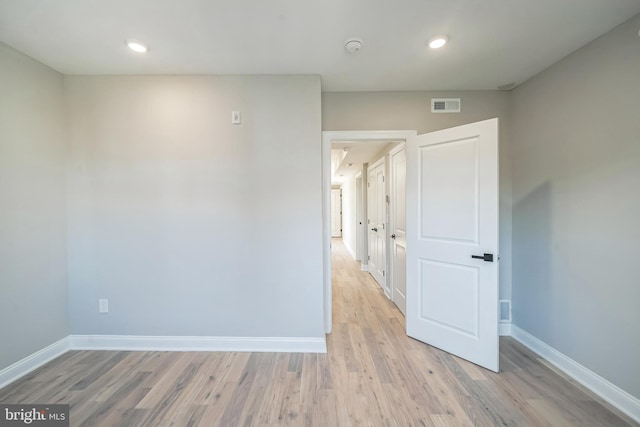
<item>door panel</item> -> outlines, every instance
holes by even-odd
[[[413,337],[492,370],[498,371],[498,119],[494,119],[410,138],[407,142],[407,279],[407,334]],[[471,257],[485,253],[494,254],[493,263]]]
[[[406,151],[403,147],[397,151],[393,151],[390,155],[390,229],[391,237],[390,241],[391,249],[390,266],[391,290],[392,300],[404,315],[406,312],[406,189],[405,185],[406,181]]]
[[[385,166],[384,161],[373,164],[369,170],[368,175],[368,233],[369,251],[368,270],[374,278],[387,294],[385,276],[386,263],[385,244],[385,186],[384,182]]]
[[[341,189],[331,189],[331,237],[342,237],[342,204]]]
[[[433,238],[463,241],[477,243],[478,217],[478,172],[476,163],[478,138],[474,137],[464,140],[430,146],[420,147],[420,183],[422,188],[421,213],[421,230],[422,238]]]

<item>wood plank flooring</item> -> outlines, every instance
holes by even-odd
[[[360,271],[339,240],[333,240],[334,332],[328,336],[328,354],[167,352],[125,352],[71,351],[0,391],[0,403],[67,403],[71,405],[71,426],[356,426],[554,426],[636,426],[571,381],[552,370],[532,353],[511,339],[501,340],[500,375],[490,372],[405,336],[403,317],[368,274]]]

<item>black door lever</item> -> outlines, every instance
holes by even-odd
[[[494,261],[493,256],[494,258],[493,254],[489,253],[484,253],[484,255],[471,255],[471,258],[478,259],[480,259],[487,262],[492,262]]]

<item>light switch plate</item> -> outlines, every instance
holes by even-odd
[[[241,112],[239,111],[233,111],[232,114],[232,124],[241,124]]]

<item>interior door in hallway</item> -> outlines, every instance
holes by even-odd
[[[406,152],[404,144],[390,152],[390,173],[389,184],[390,188],[389,219],[390,240],[389,275],[391,294],[391,299],[404,315],[406,312],[406,207],[405,202],[406,190],[405,186],[406,178]]]
[[[408,335],[494,371],[498,370],[498,118],[408,138],[407,143],[407,304],[406,323]]]
[[[341,189],[337,188],[333,189],[332,187],[331,192],[331,237],[342,237],[342,202]]]
[[[385,281],[386,272],[385,231],[386,215],[385,206],[386,202],[385,197],[386,193],[385,188],[385,160],[383,158],[373,164],[368,168],[367,209],[368,243],[368,270],[374,278],[383,289],[388,296],[390,294]]]

